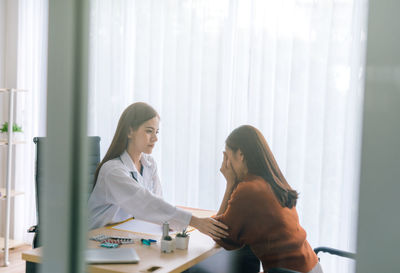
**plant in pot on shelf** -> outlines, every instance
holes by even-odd
[[[189,238],[189,236],[185,228],[182,232],[176,234],[175,241],[176,239],[176,248],[179,249],[183,249],[183,250],[188,248]]]
[[[23,140],[23,132],[22,127],[14,123],[12,127],[13,133],[13,137],[14,141],[19,141]],[[5,141],[8,140],[8,122],[4,122],[1,127],[0,129],[1,135],[1,140]]]

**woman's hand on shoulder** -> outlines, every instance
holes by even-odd
[[[223,161],[221,165],[220,171],[224,176],[229,186],[233,186],[235,183],[237,179],[235,172],[233,170],[232,166],[226,153],[227,152],[223,152]]]
[[[219,240],[223,238],[226,238],[230,234],[226,231],[228,230],[228,226],[212,218],[201,218],[194,216],[192,216],[190,223],[190,225],[194,227],[200,231],[201,232],[209,236],[215,240]]]

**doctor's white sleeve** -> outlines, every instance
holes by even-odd
[[[133,215],[135,218],[162,225],[165,221],[169,223],[170,227],[176,230],[181,230],[185,228],[189,225],[192,215],[191,213],[176,207],[170,204],[138,184],[135,180],[131,178],[129,172],[128,172],[122,168],[115,168],[105,175],[105,183],[107,188],[106,193],[106,201],[119,206],[126,212]]]

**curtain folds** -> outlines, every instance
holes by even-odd
[[[47,52],[48,8],[48,0],[19,0],[18,19],[18,40],[17,87],[28,90],[26,94],[20,95],[22,99],[16,103],[18,111],[21,116],[21,121],[25,128],[24,135],[27,143],[23,145],[17,146],[15,161],[15,173],[16,187],[25,192],[25,196],[16,206],[15,229],[15,237],[25,241],[31,243],[32,235],[26,232],[27,228],[36,224],[35,185],[34,179],[36,154],[36,150],[32,140],[36,136],[44,136],[46,131],[46,113],[47,75]]]
[[[225,189],[223,177],[219,172],[225,140],[231,130],[242,124],[252,124],[262,131],[289,183],[301,193],[297,208],[301,222],[307,231],[309,240],[313,247],[323,245],[354,251],[356,234],[360,145],[366,33],[367,0],[286,0],[282,1],[264,0],[135,0],[91,0],[90,42],[89,123],[89,134],[102,136],[101,151],[103,156],[110,143],[122,110],[133,101],[145,101],[154,106],[161,115],[161,134],[154,153],[158,165],[165,198],[175,204],[213,209],[217,209]],[[13,232],[16,239],[30,241],[25,229],[35,223],[34,188],[34,147],[31,142],[32,136],[45,135],[47,39],[47,0],[19,0],[17,7],[17,36],[7,34],[8,24],[15,24],[15,20],[6,16],[1,19],[0,33],[15,40],[17,55],[14,61],[8,57],[6,48],[10,41],[0,44],[1,84],[13,83],[30,91],[17,100],[17,120],[24,125],[27,144],[16,147],[15,189],[25,191],[25,196],[15,198]],[[323,256],[321,260],[326,272],[354,272],[353,266],[343,260]],[[4,70],[6,66],[15,68],[15,76]],[[2,121],[6,119],[4,107],[0,113]]]
[[[183,0],[153,1],[91,0],[90,45],[90,81],[89,132],[102,137],[101,150],[103,156],[112,139],[120,114],[125,107],[135,101],[145,101],[154,106],[161,115],[160,138],[154,153],[157,160],[165,198],[172,203],[189,206],[216,209],[221,201],[225,185],[219,170],[225,139],[234,128],[242,124],[252,124],[262,131],[289,183],[300,192],[300,199],[297,207],[302,224],[308,232],[308,238],[312,246],[324,245],[355,251],[360,143],[366,33],[367,0],[312,1],[308,0],[269,1],[265,0]],[[322,262],[328,272],[351,272],[352,266],[333,258],[322,258]]]
[[[12,189],[25,193],[12,199],[11,204],[11,224],[10,229],[12,238],[27,243],[32,243],[32,234],[27,234],[27,229],[36,223],[35,184],[34,180],[35,148],[32,140],[34,136],[45,135],[46,113],[47,47],[47,34],[48,0],[6,0],[1,3],[0,7],[7,16],[2,17],[0,25],[5,28],[1,32],[4,43],[0,44],[1,59],[0,82],[0,87],[26,89],[27,93],[15,93],[15,122],[22,126],[24,144],[16,144],[13,152]],[[1,101],[2,109],[0,113],[0,122],[8,121],[8,96],[3,96]],[[6,149],[2,147],[0,167],[3,171],[0,179],[3,185],[5,179]],[[1,219],[3,224],[5,203],[0,204],[2,208]],[[4,231],[2,225],[0,229]]]

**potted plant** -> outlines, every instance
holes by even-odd
[[[171,236],[167,235],[162,238],[161,245],[161,251],[165,253],[170,253],[174,251],[176,247],[175,245],[175,241]]]
[[[161,243],[161,252],[168,253],[170,253],[174,251],[176,247],[175,244],[175,240],[170,236],[169,235],[169,226],[168,222],[164,222],[162,228],[163,234],[162,232]]]
[[[178,249],[182,249],[184,250],[188,248],[189,238],[189,236],[185,228],[182,232],[176,234],[175,241],[176,239],[176,248]]]
[[[15,123],[14,123],[12,128],[14,135],[13,140],[14,138],[14,141],[22,140],[23,138],[23,134],[22,126],[20,126]],[[8,122],[4,122],[1,127],[0,129],[1,135],[1,139],[3,140],[7,140],[8,138]]]

